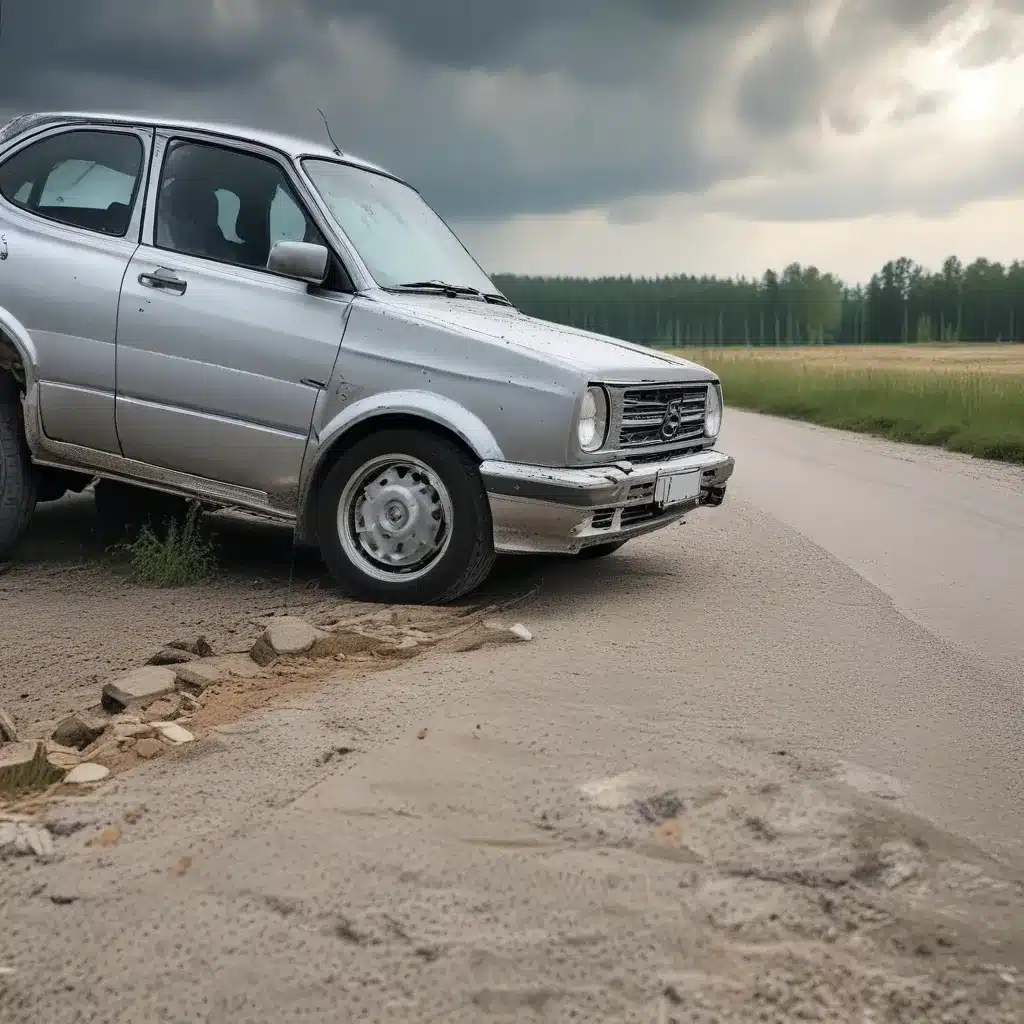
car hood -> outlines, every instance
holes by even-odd
[[[442,296],[384,292],[373,293],[373,301],[383,305],[395,315],[488,343],[515,348],[544,362],[578,371],[596,381],[645,382],[718,379],[712,371],[686,359],[612,337],[531,317],[511,307],[489,304],[473,299],[448,299]]]

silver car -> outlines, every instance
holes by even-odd
[[[38,113],[21,116],[0,129],[0,560],[11,554],[37,504],[95,484],[96,502],[106,522],[129,524],[136,515],[198,499],[205,507],[245,509],[292,525],[298,541],[316,544],[340,586],[370,600],[443,604],[471,591],[487,577],[496,552],[602,556],[644,533],[668,526],[699,505],[720,505],[735,463],[714,448],[722,420],[722,389],[714,373],[692,362],[604,336],[532,318],[516,310],[414,188],[379,167],[328,146],[237,127],[99,114]]]

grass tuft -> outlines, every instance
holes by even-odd
[[[183,522],[168,520],[159,534],[148,525],[143,526],[136,538],[123,546],[129,555],[131,573],[135,582],[148,586],[167,588],[191,585],[206,579],[214,570],[216,562],[213,542],[204,533],[200,519],[200,507],[198,502],[193,502]]]

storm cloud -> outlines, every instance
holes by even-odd
[[[865,121],[851,100],[850,77],[904,41],[926,40],[965,7],[954,0],[520,0],[516,4],[469,0],[184,0],[158,5],[129,0],[6,0],[0,44],[0,117],[32,109],[119,109],[182,117],[236,120],[320,138],[323,130],[316,107],[323,107],[341,147],[378,161],[414,182],[444,215],[459,219],[565,212],[667,193],[702,193],[722,183],[757,175],[792,154],[797,163],[813,159],[817,138],[830,123],[854,135]],[[913,119],[934,109],[934,99],[909,97],[895,116]],[[986,37],[973,45],[972,61],[994,44]],[[1010,14],[1020,5],[1015,1],[1000,4]]]

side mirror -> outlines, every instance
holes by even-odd
[[[304,281],[314,285],[322,285],[327,277],[329,254],[328,249],[322,245],[296,241],[278,241],[271,248],[267,262],[267,269],[280,275]]]

